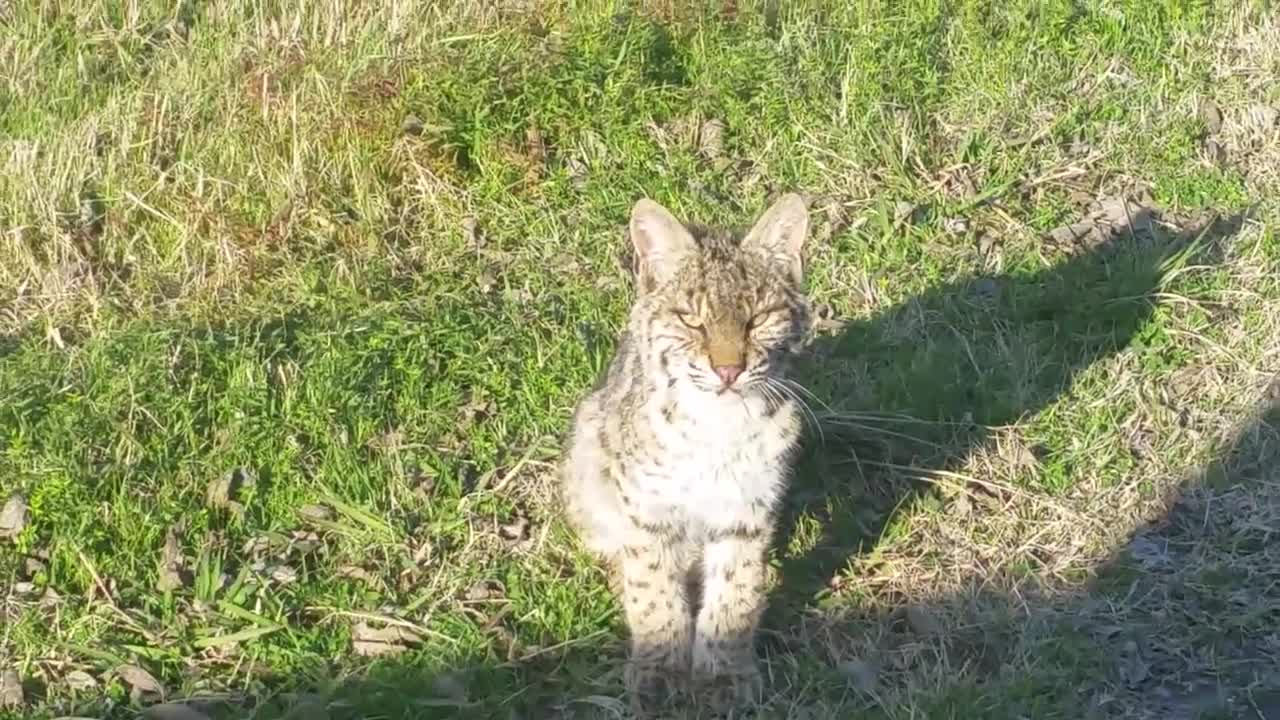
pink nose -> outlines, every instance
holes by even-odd
[[[721,365],[714,368],[715,372],[723,382],[726,387],[732,385],[742,372],[744,367],[737,365]]]

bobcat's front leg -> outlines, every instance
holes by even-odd
[[[631,646],[625,678],[628,692],[637,714],[644,714],[667,701],[685,682],[689,674],[690,651],[693,629],[693,619],[686,592],[687,558],[679,544],[654,535],[650,540],[625,546],[620,558],[622,603],[631,638]]]
[[[703,548],[702,606],[697,617],[692,656],[693,674],[705,684],[730,692],[734,703],[740,704],[758,701],[762,688],[761,676],[756,664],[754,652],[754,635],[765,606],[764,585],[764,562],[768,534],[761,530],[740,530],[714,539]]]

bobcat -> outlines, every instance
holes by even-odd
[[[614,358],[597,388],[578,405],[562,471],[563,495],[569,519],[587,548],[612,562],[631,638],[625,678],[632,705],[643,715],[690,680],[711,690],[719,702],[745,703],[759,697],[763,684],[754,657],[753,638],[765,604],[765,555],[802,427],[799,407],[784,378],[788,362],[809,336],[811,311],[803,287],[801,251],[808,229],[807,206],[797,194],[781,197],[741,240],[724,231],[684,225],[659,204],[643,198],[634,205],[629,224],[639,292]]]

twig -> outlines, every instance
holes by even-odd
[[[159,645],[158,637],[149,631],[136,620],[126,613],[114,600],[105,584],[97,573],[93,564],[81,549],[77,548],[76,553],[90,575],[95,587],[102,595],[106,603],[125,623],[129,627],[145,637],[151,643]]]
[[[373,621],[401,627],[412,631],[422,636],[445,641],[456,646],[459,641],[442,633],[430,629],[409,621],[381,614],[355,611],[348,611],[326,606],[309,606],[305,610],[329,613],[318,622],[324,623],[337,616]]]

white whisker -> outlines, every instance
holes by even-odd
[[[775,391],[781,393],[790,399],[795,401],[800,408],[804,417],[817,432],[821,443],[825,445],[825,433],[816,415],[803,397],[786,385],[779,382],[777,378],[766,377],[765,382]]]

